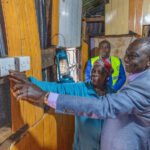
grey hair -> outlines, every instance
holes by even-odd
[[[133,43],[131,45],[135,43],[139,43],[142,45],[140,45],[142,49],[147,51],[148,56],[150,56],[150,37],[147,37],[143,38],[139,38],[133,41]]]

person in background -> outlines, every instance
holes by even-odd
[[[115,91],[109,86],[108,82],[108,78],[113,71],[109,62],[101,60],[97,60],[94,64],[92,68],[91,73],[90,81],[85,82],[73,83],[64,83],[46,82],[40,81],[32,77],[27,78],[33,83],[42,89],[47,92],[55,92],[61,94],[66,94],[79,96],[90,97],[94,97],[98,98],[101,96],[105,95],[107,93],[111,93]],[[73,150],[100,150],[100,140],[103,121],[102,119],[93,119],[85,117],[83,117],[77,116],[79,117],[75,117],[75,132],[74,137]],[[22,74],[16,73],[18,72],[11,71],[11,75],[16,77],[15,74],[17,74],[17,78],[18,76],[20,79]],[[28,82],[30,81],[25,81]]]
[[[17,99],[19,100],[22,98],[27,101],[39,103],[40,102],[44,103],[53,108],[56,109],[56,112],[78,116],[85,116],[91,118],[95,118],[104,119],[104,122],[101,134],[101,150],[150,150],[150,38],[139,38],[130,44],[126,51],[124,58],[126,71],[131,75],[128,78],[128,84],[122,88],[119,92],[111,94],[107,94],[98,98],[92,97],[82,97],[66,95],[60,95],[56,93],[48,93],[48,95],[42,90],[37,88],[32,85],[15,82],[14,92],[17,94]]]
[[[103,40],[103,41],[99,43],[99,56],[92,58],[88,60],[85,74],[85,79],[86,81],[90,80],[90,75],[91,69],[95,61],[99,60],[100,59],[106,60],[111,63],[112,67],[114,71],[110,76],[109,79],[109,83],[112,88],[116,91],[120,90],[122,86],[123,86],[126,81],[126,76],[123,65],[121,59],[113,56],[110,56],[111,48],[110,44],[107,40]]]

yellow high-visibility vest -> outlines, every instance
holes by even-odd
[[[120,67],[120,62],[119,58],[115,57],[116,56],[111,56],[111,64],[114,71],[111,76],[112,76],[112,82],[114,86],[117,81],[119,77]],[[101,58],[99,57],[101,56],[96,56],[98,57],[91,58],[91,63],[92,67],[95,62],[96,61]]]

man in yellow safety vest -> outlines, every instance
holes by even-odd
[[[88,60],[88,61],[85,74],[85,79],[86,81],[90,80],[90,75],[91,69],[93,65],[97,60],[102,59],[107,61],[111,64],[114,71],[111,76],[110,76],[108,80],[110,81],[108,82],[112,88],[116,91],[118,91],[124,84],[126,80],[126,76],[124,68],[122,62],[120,58],[114,56],[110,56],[111,47],[109,42],[107,40],[103,40],[103,41],[99,43],[99,52],[100,56],[97,56]]]

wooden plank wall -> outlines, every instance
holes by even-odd
[[[143,0],[143,25],[150,25],[150,1],[148,0]]]
[[[74,129],[74,118],[71,116],[67,116],[56,114],[51,109],[51,113],[45,114],[43,110],[43,105],[39,106],[36,106],[25,101],[16,102],[12,92],[11,97],[11,102],[12,108],[11,112],[12,116],[12,131],[14,132],[21,127],[26,123],[28,123],[30,128],[26,136],[23,137],[22,140],[15,145],[11,147],[11,150],[71,150],[73,141]],[[6,30],[6,34],[8,47],[8,56],[22,56],[27,55],[31,57],[31,70],[27,72],[28,76],[32,75],[38,79],[41,79],[41,54],[39,37],[38,30],[36,14],[35,9],[35,5],[34,0],[1,0],[2,7],[3,11]],[[53,6],[57,8],[55,14],[58,10],[58,3],[60,1],[53,0]],[[58,16],[53,14],[53,21],[58,19]],[[56,32],[58,23],[57,22],[55,27],[54,25],[51,29],[55,29]],[[56,42],[57,40],[53,40]],[[12,88],[12,82],[11,85]]]
[[[83,40],[82,39],[82,43],[81,54],[82,59],[81,66],[81,73],[82,81],[85,81],[85,71],[88,59],[88,44]]]
[[[53,4],[52,11],[52,24],[51,29],[52,27],[51,34],[52,32],[51,37],[51,44],[54,45],[58,45],[59,37],[59,0],[52,0],[52,6]]]
[[[145,25],[150,24],[150,21],[148,21],[148,24],[144,19],[144,17],[147,16],[147,19],[150,20],[150,19],[148,19],[150,15],[150,1],[148,0],[110,0],[110,1],[105,7],[105,35],[119,35],[128,34],[130,30],[140,36],[142,36],[143,25]]]
[[[2,0],[2,5],[3,11],[6,30],[7,43],[8,47],[8,56],[26,56],[24,55],[30,56],[31,60],[31,67],[30,71],[27,72],[27,75],[32,75],[36,77],[37,79],[41,79],[41,53],[39,39],[37,24],[35,8],[34,0],[25,0],[27,1],[21,0]],[[12,108],[12,131],[15,132],[18,128],[22,127],[24,123],[28,123],[30,126],[32,125],[43,116],[43,110],[42,108],[33,106],[33,105],[23,101],[17,102],[13,99],[15,99],[12,94],[12,102],[11,100]]]
[[[129,30],[138,34],[138,35],[142,35],[142,19],[143,15],[142,11],[143,5],[143,0],[129,0]]]
[[[7,41],[8,49],[8,56],[22,56],[26,55],[30,56],[31,60],[31,67],[30,71],[27,72],[27,75],[32,75],[39,79],[41,79],[41,54],[37,24],[35,8],[34,0],[25,0],[27,1],[21,0],[2,0],[2,6],[4,17],[6,32]],[[24,125],[22,124],[28,123],[30,127],[31,126],[43,116],[43,108],[38,107],[24,101],[16,102],[12,94],[11,96],[11,103],[12,125],[12,131],[14,132],[18,129]],[[31,135],[26,141],[22,141],[21,144],[23,148],[31,139]],[[13,150],[17,149],[21,149],[20,148],[16,147],[13,147]],[[30,150],[29,149],[28,146],[26,149]],[[37,129],[37,134],[39,134]],[[42,138],[42,133],[41,136]]]
[[[55,114],[54,110],[51,110],[50,113],[46,113],[41,119],[40,121],[30,128],[26,135],[26,136],[23,137],[21,141],[20,141],[15,145],[11,147],[11,150],[71,150],[72,148],[73,139],[74,131],[71,130],[74,129],[74,125],[73,118],[72,116],[66,116],[58,114]]]
[[[11,150],[57,150],[57,131],[56,127],[57,127],[55,119],[53,115],[45,114],[42,119],[29,129],[29,130],[26,135],[26,136],[23,137],[21,141],[19,141],[16,145],[11,147]],[[54,128],[53,129],[53,130],[50,129]],[[38,131],[38,135],[37,133]]]
[[[128,34],[128,16],[129,4],[129,0],[110,0],[108,4],[106,4],[105,9],[105,35],[115,35]]]

